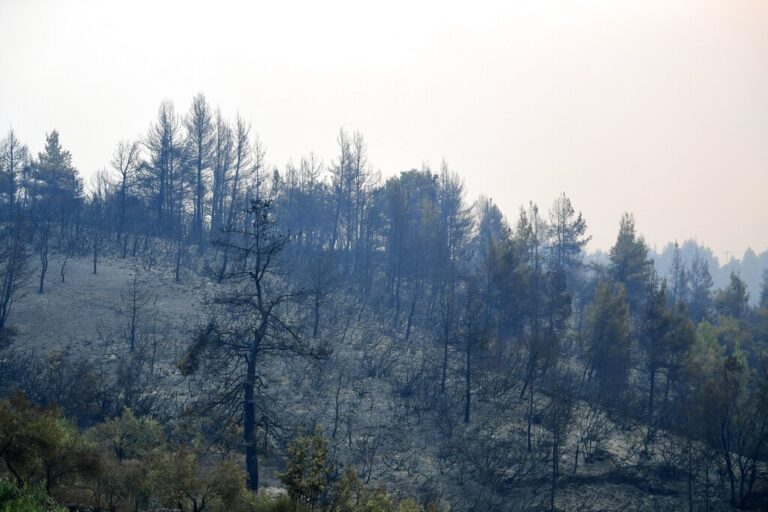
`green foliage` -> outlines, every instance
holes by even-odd
[[[763,273],[763,280],[761,284],[761,288],[759,305],[760,309],[764,310],[768,310],[768,268]]]
[[[588,352],[591,370],[596,372],[598,384],[599,395],[604,399],[615,398],[626,387],[630,362],[630,323],[628,306],[623,286],[619,285],[617,290],[610,282],[600,282],[597,287],[595,295],[595,301],[590,313],[590,334]]]
[[[334,492],[328,510],[332,512],[417,512],[423,509],[416,502],[411,499],[400,501],[392,499],[384,489],[370,489],[361,483],[355,472],[350,469],[346,469],[334,488]],[[433,509],[429,506],[427,510]]]
[[[148,504],[153,492],[149,478],[149,468],[146,460],[137,459],[120,462],[110,452],[103,454],[99,473],[95,478],[96,489],[99,489],[95,500],[113,510],[137,510]]]
[[[42,469],[42,460],[54,451],[58,445],[62,437],[55,413],[37,409],[21,395],[17,394],[9,400],[0,402],[0,446],[3,446],[2,456],[4,463],[19,485],[27,484],[33,475]]]
[[[17,487],[7,480],[0,479],[0,512],[66,512],[66,508],[55,503],[45,491],[44,487],[40,485],[32,486]]]
[[[38,183],[37,193],[41,196],[44,206],[52,209],[63,209],[67,203],[72,203],[82,197],[82,184],[77,171],[72,165],[72,160],[70,152],[62,148],[57,130],[53,130],[46,138],[45,150],[38,154],[38,160],[35,168],[35,172]]]
[[[419,509],[413,501],[395,502],[382,490],[371,491],[365,488],[350,470],[335,487],[330,486],[333,467],[330,462],[327,442],[318,429],[312,436],[301,436],[291,443],[289,450],[291,456],[281,480],[287,485],[289,495],[273,499],[247,491],[245,473],[238,462],[209,453],[198,452],[188,443],[174,449],[166,443],[160,424],[154,420],[136,416],[126,408],[120,417],[102,423],[82,434],[56,410],[36,407],[19,394],[9,400],[0,401],[0,451],[4,467],[13,481],[0,479],[0,512],[58,512],[63,509],[54,502],[53,496],[76,506],[97,504],[100,508],[115,511],[151,510],[159,507],[187,512],[300,512],[314,510],[411,512]]]
[[[718,362],[724,351],[724,347],[719,344],[717,327],[707,321],[703,321],[697,327],[695,339],[694,343],[691,349],[689,361],[693,369],[692,372],[696,372],[700,370],[706,372],[711,372]]]
[[[90,445],[82,439],[73,424],[61,418],[57,411],[41,409],[32,405],[22,395],[17,394],[11,400],[0,402],[0,444],[3,448],[2,457],[6,467],[20,486],[43,480],[47,489],[81,475],[93,474],[98,469],[98,457]]]
[[[288,449],[290,457],[287,463],[285,472],[279,475],[280,480],[286,485],[289,494],[295,501],[308,504],[311,508],[318,505],[325,495],[333,468],[328,459],[328,451],[327,442],[318,428],[312,436],[301,436],[291,442]]]
[[[206,477],[201,471],[195,454],[185,449],[181,449],[163,455],[152,463],[149,476],[156,497],[163,506],[172,507],[178,506],[181,510],[187,510],[187,501],[191,510],[199,510],[200,506],[204,507],[209,498]]]
[[[709,270],[709,265],[707,261],[699,256],[697,252],[691,264],[691,269],[688,275],[690,289],[688,307],[689,315],[694,322],[700,322],[709,316],[712,304],[712,294],[713,280]]]
[[[120,417],[99,424],[88,432],[88,437],[101,446],[113,452],[119,461],[127,459],[142,458],[150,454],[161,446],[163,438],[162,426],[156,421],[149,418],[137,418],[130,409],[125,408]]]
[[[654,377],[656,371],[660,369],[666,369],[670,378],[676,379],[685,363],[688,352],[695,341],[694,327],[689,319],[676,304],[671,308],[667,306],[666,289],[665,283],[658,284],[652,281],[648,293],[646,306],[642,324],[642,347],[646,353],[646,363],[649,371]]]
[[[733,318],[739,320],[745,319],[749,310],[749,295],[747,291],[746,283],[733,271],[730,276],[730,284],[724,289],[719,291],[715,299],[715,307],[718,313],[722,316]]]
[[[217,327],[214,322],[209,322],[205,327],[198,328],[194,334],[193,341],[190,346],[177,363],[176,366],[184,376],[189,376],[194,374],[200,369],[201,359],[206,349],[211,345],[212,341],[215,337]]]
[[[713,346],[711,333],[708,338],[703,345],[704,350],[696,353],[698,358],[707,362],[706,366],[698,367],[689,380],[692,385],[694,407],[691,408],[691,421],[687,435],[700,435],[708,444],[719,452],[730,489],[730,505],[740,508],[746,508],[755,496],[761,470],[758,462],[766,457],[765,443],[768,438],[768,418],[765,413],[768,407],[768,375],[764,361],[758,368],[750,369],[744,353],[738,350],[726,355],[719,349]],[[702,351],[707,357],[701,357]]]
[[[13,484],[7,480],[3,479],[0,479],[0,506],[2,506],[9,501],[13,499],[17,496],[18,492],[18,488]]]
[[[279,475],[282,482],[286,485],[290,499],[290,507],[284,508],[288,503],[278,501],[265,510],[282,510],[291,511],[314,510],[325,510],[329,512],[417,512],[423,509],[412,499],[402,501],[394,500],[383,488],[370,489],[363,484],[353,470],[348,468],[343,471],[341,478],[332,484],[331,477],[332,466],[328,461],[327,443],[318,428],[312,436],[300,436],[290,443],[289,452],[291,457],[287,463],[285,472]]]
[[[622,217],[618,236],[614,246],[610,249],[611,272],[613,279],[625,287],[627,299],[634,313],[642,302],[642,298],[653,269],[653,262],[648,256],[649,249],[643,238],[636,234],[634,217],[626,212]]]
[[[309,508],[305,505],[297,503],[287,495],[282,495],[274,499],[258,493],[253,500],[253,507],[251,510],[254,512],[308,512]]]

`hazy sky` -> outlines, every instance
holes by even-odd
[[[60,1],[0,0],[0,130],[13,128],[34,153],[42,149],[45,133],[56,127],[85,179],[107,164],[117,141],[144,135],[162,99],[174,100],[178,111],[185,112],[194,94],[201,91],[229,117],[238,111],[251,121],[266,147],[269,162],[280,167],[313,151],[328,161],[335,157],[338,127],[361,131],[368,141],[370,161],[386,176],[427,163],[437,169],[443,159],[464,177],[470,200],[484,192],[513,218],[521,205],[533,199],[544,209],[563,191],[585,215],[594,238],[591,248],[607,249],[614,241],[621,212],[632,211],[647,241],[660,249],[667,240],[695,238],[713,247],[718,255],[741,254],[749,245],[759,252],[768,246],[768,0],[600,1],[414,2],[320,2]]]

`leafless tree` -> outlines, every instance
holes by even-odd
[[[204,95],[200,93],[194,97],[188,114],[184,121],[187,132],[187,143],[189,147],[189,152],[194,168],[194,195],[192,229],[192,234],[198,241],[202,235],[204,224],[204,214],[206,190],[206,176],[204,172],[210,168],[214,139],[212,118],[209,105]]]
[[[574,378],[562,367],[552,369],[549,381],[550,400],[544,415],[544,422],[551,435],[551,478],[550,501],[550,511],[555,512],[556,493],[560,474],[560,449],[566,442],[572,423],[575,399],[572,394]]]
[[[12,224],[0,227],[0,336],[5,328],[14,303],[20,296],[20,288],[28,276],[28,255],[25,242],[25,233],[22,220],[18,216]]]
[[[211,232],[214,233],[220,230],[223,224],[225,200],[227,196],[227,187],[230,180],[230,173],[234,161],[237,165],[236,144],[240,141],[235,141],[235,136],[231,127],[224,119],[220,111],[217,111],[212,136],[212,176],[213,174],[211,201]]]
[[[123,306],[122,313],[128,320],[129,325],[128,330],[129,351],[133,353],[136,345],[138,328],[141,318],[148,307],[152,304],[156,303],[157,296],[150,293],[143,285],[139,270],[135,268],[131,280],[129,290],[121,295],[121,299]]]
[[[231,396],[239,390],[243,391],[242,414],[248,488],[255,491],[258,487],[259,481],[256,441],[257,417],[257,394],[261,386],[262,372],[258,370],[265,357],[277,354],[318,356],[320,352],[307,344],[299,328],[291,319],[296,317],[287,311],[301,303],[306,295],[302,290],[293,288],[280,273],[278,257],[291,239],[288,235],[279,232],[275,224],[270,199],[252,200],[248,215],[248,222],[243,229],[228,230],[230,236],[223,242],[237,258],[235,269],[226,276],[235,287],[232,291],[219,296],[216,302],[223,307],[219,317],[213,317],[209,323],[199,331],[182,366],[184,373],[191,374],[202,365],[217,366],[219,380],[227,384],[221,389],[223,396]]]
[[[14,131],[11,129],[6,137],[0,141],[0,172],[2,192],[7,196],[7,218],[12,220],[16,207],[19,181],[20,181],[25,168],[29,163],[29,152],[26,146],[22,144],[16,136]]]
[[[50,222],[46,220],[38,223],[37,229],[38,233],[38,243],[37,250],[40,260],[40,276],[39,281],[38,294],[44,294],[44,288],[45,276],[47,272],[49,261],[48,255],[49,251]]]
[[[97,266],[102,239],[102,234],[105,227],[104,216],[105,218],[105,204],[112,188],[109,177],[106,171],[102,170],[96,174],[93,181],[90,202],[92,213],[93,224],[92,229],[92,254],[93,274],[97,274]]]
[[[119,182],[119,217],[117,230],[118,230],[117,236],[122,248],[121,256],[125,259],[127,250],[127,238],[125,230],[128,194],[135,183],[140,162],[140,147],[138,142],[121,141],[118,145],[113,155],[112,164],[113,168],[117,171]]]

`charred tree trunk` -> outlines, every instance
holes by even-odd
[[[259,483],[258,462],[256,448],[255,386],[256,376],[256,362],[257,350],[255,346],[248,357],[246,379],[244,385],[244,442],[246,453],[247,486],[250,491],[257,492]],[[256,339],[253,344],[257,344]]]
[[[47,221],[41,231],[40,249],[39,253],[41,265],[41,269],[38,292],[40,294],[44,294],[44,281],[48,266],[48,254],[49,244],[48,240],[49,230],[49,226]]]
[[[405,338],[405,342],[409,341],[411,330],[412,322],[414,315],[416,307],[417,299],[418,298],[414,297],[411,306],[407,321],[407,324]]]
[[[314,317],[312,334],[313,338],[317,338],[319,330],[320,318],[321,294],[318,289],[314,294],[313,311]]]
[[[471,398],[471,351],[472,341],[470,336],[467,340],[466,349],[465,385],[465,400],[464,423],[468,424],[470,420]]]

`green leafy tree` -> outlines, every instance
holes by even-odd
[[[730,317],[739,320],[745,319],[749,311],[749,297],[746,284],[735,272],[731,272],[729,285],[724,289],[719,291],[715,298],[715,308],[720,315]]]
[[[62,418],[56,410],[39,408],[29,403],[21,394],[17,394],[11,400],[0,402],[0,455],[7,469],[13,476],[20,487],[34,483],[42,482],[48,494],[57,485],[68,485],[78,479],[92,477],[98,470],[98,456],[93,447],[84,441],[74,425]]]
[[[35,486],[25,486],[20,488],[5,480],[0,479],[0,512],[67,512],[66,508],[59,505],[47,494],[43,486],[39,485]]]
[[[709,265],[707,261],[699,256],[698,251],[694,256],[688,278],[690,290],[688,298],[687,307],[690,317],[696,323],[700,322],[706,318],[710,312],[712,305],[712,293],[713,281],[709,269]]]
[[[766,456],[768,439],[768,417],[764,414],[768,404],[768,380],[765,371],[751,372],[743,353],[737,351],[730,355],[718,357],[716,352],[710,355],[708,367],[698,368],[693,376],[694,396],[697,403],[698,421],[708,444],[716,449],[720,456],[729,487],[730,506],[744,508],[753,504],[761,471],[760,461]]]
[[[329,508],[329,512],[419,512],[423,509],[412,499],[406,499],[399,502],[392,499],[384,489],[367,489],[360,481],[357,475],[353,470],[348,468],[343,473],[341,477],[334,487],[334,491]],[[426,507],[427,512],[437,512],[433,504]]]
[[[761,292],[761,296],[759,304],[754,316],[753,332],[756,343],[761,345],[755,350],[768,353],[768,269],[764,274]]]
[[[152,493],[162,506],[176,509],[180,512],[227,511],[248,510],[253,501],[253,496],[245,490],[245,475],[239,466],[229,461],[223,461],[215,465],[202,461],[194,451],[183,448],[168,452],[153,460],[149,473],[149,477]]]
[[[0,453],[6,468],[15,478],[17,485],[21,487],[30,483],[36,477],[40,478],[43,468],[43,461],[55,452],[61,442],[63,435],[60,427],[58,415],[53,411],[40,409],[29,403],[23,395],[17,393],[9,400],[0,402]]]
[[[689,273],[683,261],[679,244],[676,240],[674,243],[672,264],[668,276],[668,282],[670,283],[669,292],[667,296],[668,301],[671,306],[675,306],[679,303],[683,303],[687,302]]]
[[[145,458],[162,446],[163,442],[163,435],[162,426],[155,420],[143,417],[137,418],[130,409],[125,408],[121,416],[107,421],[96,426],[88,433],[89,438],[114,454],[118,461],[122,462],[127,459]]]
[[[61,146],[58,131],[54,130],[46,136],[46,143],[44,151],[39,153],[37,161],[34,166],[34,198],[38,205],[39,215],[49,220],[56,218],[57,214],[63,223],[68,215],[75,208],[82,197],[82,183],[79,177],[77,170],[73,167],[71,153]]]
[[[636,234],[634,217],[626,212],[622,217],[618,237],[610,252],[610,272],[613,279],[624,286],[632,314],[639,313],[646,289],[653,270],[653,262],[648,256],[649,249],[642,236]]]
[[[589,373],[596,378],[598,399],[609,402],[619,397],[626,387],[630,365],[630,327],[629,310],[623,285],[616,286],[608,282],[600,282],[596,288],[595,300],[590,313],[589,324],[588,355]]]
[[[665,402],[668,395],[669,387],[672,381],[678,378],[688,352],[694,341],[695,336],[693,326],[688,318],[679,307],[668,307],[666,282],[652,279],[647,294],[645,309],[640,331],[640,346],[644,353],[646,368],[649,380],[648,395],[648,418],[653,421],[656,395],[656,384],[659,373],[663,372],[667,377],[664,392]]]
[[[288,449],[290,457],[287,463],[285,472],[280,474],[280,479],[287,488],[292,499],[313,508],[323,503],[333,469],[332,465],[328,459],[328,449],[327,442],[318,428],[312,436],[301,436],[291,442]]]

